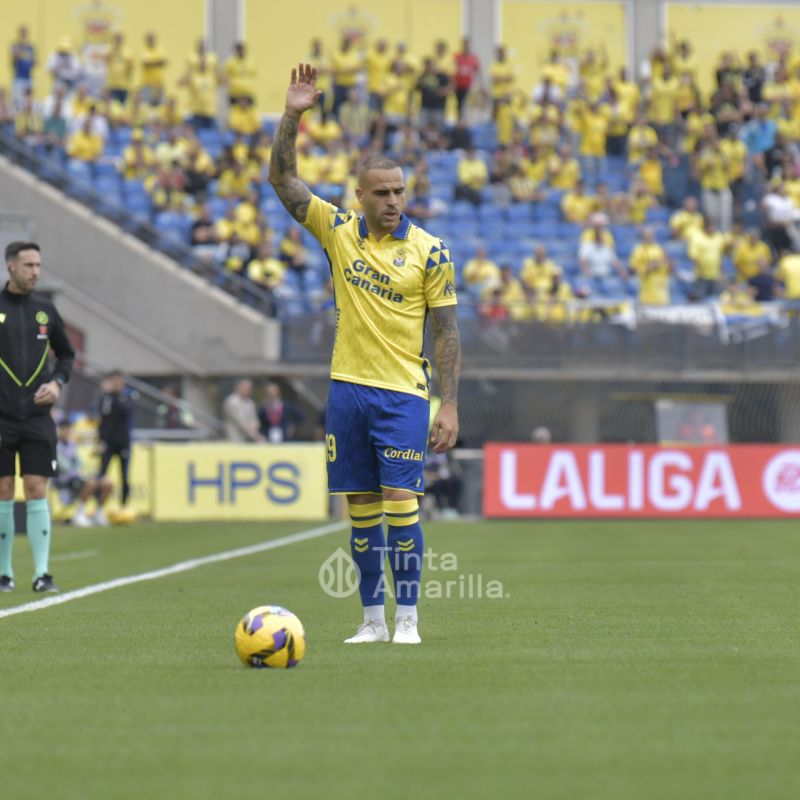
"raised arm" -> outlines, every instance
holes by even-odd
[[[296,144],[299,122],[303,112],[313,107],[321,93],[316,87],[317,69],[310,65],[301,63],[297,69],[292,69],[290,85],[287,92],[285,108],[272,147],[269,174],[269,180],[281,202],[294,219],[301,223],[305,222],[312,195],[309,189],[297,176],[296,155]]]
[[[431,442],[435,452],[441,453],[453,447],[457,441],[459,428],[457,406],[457,395],[461,361],[461,352],[455,305],[430,308],[434,336],[436,367],[440,384],[442,404],[433,422],[431,433]]]

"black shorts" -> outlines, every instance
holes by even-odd
[[[51,477],[56,473],[56,443],[57,437],[55,424],[49,415],[38,415],[23,421],[0,418],[0,478],[16,474],[16,457],[19,452],[21,474]]]

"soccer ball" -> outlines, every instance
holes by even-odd
[[[306,647],[304,628],[299,619],[285,608],[278,606],[261,606],[250,611],[237,625],[235,633],[235,646],[241,661],[247,666],[257,668],[289,668],[297,666],[304,656]]]

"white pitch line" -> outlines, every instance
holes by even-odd
[[[169,576],[192,570],[203,566],[263,552],[323,536],[333,532],[343,530],[347,525],[343,522],[329,524],[253,545],[181,562],[160,569],[107,581],[5,609],[0,609],[0,618],[39,610],[133,584]]]

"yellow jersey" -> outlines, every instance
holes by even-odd
[[[227,81],[227,92],[230,97],[236,99],[243,97],[254,97],[257,71],[254,61],[247,57],[243,58],[233,55],[226,60],[222,71]]]
[[[403,215],[395,231],[376,241],[368,231],[365,219],[312,196],[304,226],[319,240],[330,264],[336,303],[336,330],[331,369],[332,379],[412,394],[427,399],[430,376],[430,363],[423,355],[424,328],[428,309],[456,304],[455,271],[447,246],[440,240],[414,225]]]
[[[783,257],[779,263],[777,274],[778,279],[784,283],[785,287],[785,298],[788,300],[796,300],[800,299],[800,255],[796,254],[792,254]]]
[[[160,89],[164,87],[166,78],[166,74],[167,58],[166,51],[159,47],[145,48],[140,61],[141,75],[141,85]]]
[[[637,245],[632,252],[629,261],[630,267],[638,274],[640,283],[639,294],[639,303],[653,305],[667,305],[670,301],[669,285],[670,267],[663,248],[654,242],[650,244],[643,242]]]
[[[764,241],[758,241],[753,244],[746,240],[739,243],[734,250],[733,261],[737,274],[738,279],[741,281],[750,279],[760,272],[760,261],[765,260],[770,264],[773,258],[769,247]]]

